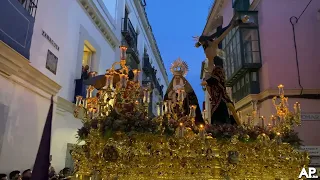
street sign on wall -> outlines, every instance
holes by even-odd
[[[301,113],[301,120],[304,121],[320,121],[320,113]]]
[[[309,154],[309,156],[320,156],[320,146],[303,146],[299,149],[302,151],[307,151]]]

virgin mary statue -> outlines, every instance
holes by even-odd
[[[190,106],[196,107],[195,112],[195,124],[204,124],[204,122],[198,101],[197,97],[192,87],[188,81],[185,77],[187,73],[188,69],[188,67],[186,63],[179,58],[172,64],[170,71],[171,70],[173,77],[169,85],[165,95],[164,97],[164,101],[169,101],[173,104],[179,104],[179,101],[183,107],[182,110],[178,106],[172,107],[171,111],[176,111],[174,112],[180,116],[178,117],[188,116],[190,113]]]

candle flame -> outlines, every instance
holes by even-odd
[[[180,126],[183,126],[183,123],[180,123]]]

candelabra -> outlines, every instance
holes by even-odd
[[[279,91],[279,96],[275,96],[272,100],[274,106],[276,110],[276,115],[272,115],[270,118],[274,127],[280,131],[289,130],[295,125],[300,125],[301,123],[301,110],[300,103],[296,102],[293,107],[294,111],[293,112],[289,110],[289,108],[288,97],[285,97],[284,91],[284,87],[281,83],[278,87]]]
[[[284,88],[284,87],[281,83],[278,87],[279,91],[279,95],[274,97],[273,97],[272,101],[276,111],[276,115],[272,115],[271,114],[269,124],[267,121],[265,117],[260,115],[259,119],[259,123],[262,128],[270,130],[273,130],[277,132],[282,132],[287,130],[291,130],[294,125],[300,125],[301,123],[301,110],[300,103],[296,102],[293,107],[294,111],[292,113],[289,109],[288,97],[285,97]],[[249,127],[251,126],[253,121],[257,116],[257,101],[252,101],[252,112],[251,114],[247,114],[247,126]]]
[[[151,89],[149,85],[141,88],[139,81],[139,77],[140,71],[137,69],[132,70],[133,74],[133,78],[129,80],[129,69],[126,63],[126,52],[127,48],[124,46],[120,46],[120,61],[113,64],[111,68],[106,70],[103,81],[106,85],[102,88],[97,90],[95,97],[93,94],[95,87],[89,84],[86,90],[86,97],[78,96],[76,98],[76,107],[74,112],[74,116],[78,118],[82,118],[85,122],[94,119],[105,119],[113,110],[120,114],[125,114],[134,111],[146,112],[145,113],[147,117],[148,111],[148,106],[150,102],[150,97]],[[120,65],[120,69],[116,70],[115,67],[116,65]],[[91,73],[93,77],[97,74],[95,73]]]

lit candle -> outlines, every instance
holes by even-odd
[[[195,111],[197,106],[195,105],[190,105],[190,117],[194,118],[196,115]]]
[[[300,104],[301,103],[297,102],[294,104],[294,113],[297,114],[301,113]]]
[[[82,96],[77,96],[76,99],[76,106],[81,106]]]
[[[284,88],[283,90],[284,86],[281,84],[279,85],[278,86],[279,92],[279,96],[284,96]]]
[[[84,108],[86,109],[87,107],[87,100],[83,99],[82,102]]]
[[[150,96],[149,93],[148,87],[147,89],[146,87],[143,91],[144,95],[143,99],[143,103],[148,103],[150,101],[148,96]]]
[[[179,127],[178,137],[183,137],[184,135],[184,126],[182,122],[180,122]]]
[[[168,113],[168,101],[165,101],[164,104],[164,112],[165,114]]]
[[[281,133],[277,132],[276,135],[276,141],[278,144],[282,143]]]
[[[263,116],[260,117],[261,121],[261,127],[264,128],[265,128],[265,120]]]
[[[134,79],[133,80],[134,82],[138,82],[140,71],[138,69],[134,69],[133,71],[134,75]]]
[[[157,104],[157,112],[158,116],[161,116],[161,113],[160,104]]]
[[[120,46],[120,59],[122,60],[126,60],[126,55],[127,47],[124,46]]]
[[[271,115],[270,120],[271,118],[272,125],[273,127],[276,126],[276,120],[274,116],[275,115]]]
[[[204,139],[205,137],[205,132],[204,125],[202,124],[200,124],[199,129],[199,134],[200,138]]]
[[[204,108],[203,113],[203,119],[206,120],[206,110]]]
[[[126,89],[127,81],[127,77],[129,77],[125,74],[120,74],[120,87],[124,89],[125,87]]]

